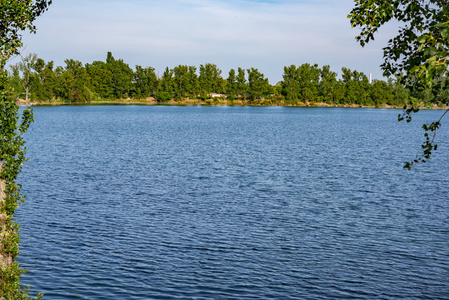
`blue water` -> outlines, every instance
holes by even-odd
[[[424,135],[419,128],[422,123],[438,119],[442,112],[422,110],[411,124],[397,123],[398,110],[323,108],[237,107],[93,106],[35,107],[35,122],[26,136],[29,159],[19,179],[28,200],[18,209],[16,220],[21,224],[21,265],[29,269],[22,282],[30,285],[32,293],[43,292],[47,299],[216,299],[220,297],[234,299],[449,299],[449,130],[446,121],[437,138],[440,146],[431,161],[410,171],[402,169],[403,163],[417,155]]]

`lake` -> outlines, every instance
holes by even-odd
[[[30,271],[23,277],[23,283],[31,285],[31,295],[42,291],[48,299],[244,299],[449,299],[449,119],[445,120],[437,137],[439,148],[430,161],[409,171],[402,168],[404,162],[413,159],[419,152],[423,138],[422,123],[438,120],[442,111],[420,111],[411,124],[397,123],[398,110],[331,108],[156,106],[60,106],[34,108],[35,121],[26,136],[28,159],[19,178],[28,201],[17,210],[16,221],[22,226],[19,263]]]

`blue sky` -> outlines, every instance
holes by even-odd
[[[25,53],[33,52],[46,61],[53,60],[56,65],[64,66],[64,60],[70,58],[89,63],[95,60],[105,61],[107,51],[112,51],[114,58],[121,58],[132,67],[137,65],[154,67],[161,75],[166,66],[171,68],[179,64],[194,65],[213,63],[223,70],[222,76],[226,78],[230,68],[258,68],[274,84],[282,79],[283,67],[293,64],[297,66],[306,63],[331,66],[332,70],[340,74],[343,66],[366,73],[373,72],[373,78],[381,79],[382,48],[395,31],[393,26],[386,27],[377,36],[375,42],[363,48],[357,44],[354,37],[359,31],[351,28],[347,15],[354,5],[353,0],[282,0],[278,1],[260,0],[93,0],[54,0],[48,11],[36,21],[37,35],[24,34]]]

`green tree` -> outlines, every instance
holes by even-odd
[[[22,57],[21,61],[16,64],[11,66],[11,67],[15,73],[16,72],[20,74],[19,81],[21,84],[25,92],[25,100],[27,105],[28,103],[31,85],[32,76],[37,60],[37,55],[33,53],[30,53],[29,55]]]
[[[309,101],[318,101],[318,88],[320,77],[321,71],[317,64],[312,65],[305,63],[297,68],[297,76],[298,80],[299,94],[300,100],[304,102]]]
[[[19,253],[18,247],[19,241],[18,231],[19,227],[14,221],[14,211],[23,198],[20,194],[20,185],[15,182],[25,159],[25,150],[23,136],[33,119],[32,111],[26,108],[20,116],[15,100],[11,96],[11,91],[8,85],[8,76],[4,66],[12,56],[19,54],[19,50],[22,46],[22,38],[21,33],[25,30],[35,33],[36,28],[33,24],[36,18],[46,10],[51,1],[40,0],[34,1],[0,1],[0,142],[0,226],[1,230],[0,237],[0,300],[15,299],[27,299],[27,290],[21,286],[20,277],[25,271],[18,265],[16,258]]]
[[[117,59],[117,60],[113,57],[111,52],[108,52],[106,62],[106,68],[110,71],[111,79],[110,81],[112,92],[113,97],[120,99],[122,98],[126,98],[129,96],[132,86],[133,74],[133,70],[121,59]]]
[[[20,97],[20,95],[24,93],[23,88],[20,82],[20,75],[18,70],[16,69],[11,68],[11,72],[9,74],[9,78],[8,87],[10,88],[12,95],[13,98],[16,99]]]
[[[65,60],[66,65],[65,69],[59,78],[61,88],[59,96],[64,100],[68,102],[80,103],[81,102],[89,102],[94,99],[94,95],[91,89],[90,85],[91,81],[88,73],[86,69],[80,61],[69,59]]]
[[[410,100],[410,91],[407,87],[402,84],[403,80],[399,77],[395,77],[394,79],[389,77],[388,81],[390,86],[391,85],[392,86],[392,90],[394,101],[395,104],[401,107],[407,105],[407,104]]]
[[[337,73],[330,70],[330,65],[326,65],[322,67],[320,74],[319,93],[321,100],[322,101],[329,104],[334,104],[336,101],[336,97]]]
[[[384,62],[381,66],[386,76],[394,75],[398,73],[408,72],[414,72],[429,64],[433,61],[445,62],[447,67],[449,30],[447,30],[449,19],[449,2],[444,0],[357,0],[354,8],[348,16],[353,27],[359,27],[362,32],[355,38],[362,46],[374,39],[374,34],[384,25],[393,20],[397,21],[403,25],[396,36],[390,39],[387,46],[384,49]],[[435,42],[429,42],[431,38]]]
[[[344,102],[345,92],[345,85],[342,80],[338,80],[335,85],[333,90],[334,96],[334,103],[338,104],[342,104]]]
[[[188,66],[184,65],[179,65],[173,69],[174,78],[173,79],[174,86],[175,90],[176,98],[180,100],[183,99],[190,89],[189,70]]]
[[[448,103],[449,95],[449,80],[448,73],[439,76],[435,79],[434,83],[435,87],[433,90],[434,94],[434,98],[436,99],[436,104],[440,106],[446,105]]]
[[[296,104],[297,101],[299,97],[299,80],[297,71],[297,67],[294,65],[288,66],[290,67],[285,66],[284,69],[283,79],[282,83],[283,91],[285,98],[290,104]]]
[[[114,98],[114,88],[112,72],[111,71],[106,63],[101,61],[95,61],[91,64],[86,64],[86,69],[91,79],[91,84],[93,91],[97,94],[102,98]]]
[[[229,72],[228,78],[226,80],[226,92],[228,95],[228,99],[233,100],[236,98],[237,88],[237,84],[235,70],[233,69],[232,68]]]
[[[378,106],[384,104],[393,105],[395,104],[394,99],[393,87],[389,84],[386,82],[382,80],[377,80],[375,79],[372,83],[372,87],[370,90],[370,100],[368,103],[367,98],[365,103],[368,105],[373,105]]]
[[[265,96],[269,93],[269,84],[268,79],[266,79],[262,73],[257,70],[259,69],[251,68],[247,70],[248,74],[248,83],[249,89],[248,87],[249,98],[252,102],[253,100],[261,98]]]
[[[370,95],[371,87],[369,84],[369,80],[365,74],[355,71],[353,71],[347,68],[343,67],[342,70],[342,76],[343,82],[345,86],[345,104],[371,105]]]
[[[55,72],[53,71],[53,67],[54,63],[51,61],[47,63],[42,59],[38,58],[35,65],[35,70],[37,73],[35,79],[32,83],[32,88],[35,92],[36,98],[38,100],[50,100],[54,97],[54,93],[53,88],[55,84],[56,76]]]
[[[134,77],[133,86],[134,84],[133,92],[134,96],[140,98],[144,98],[156,96],[155,95],[158,84],[158,80],[154,68],[150,67],[144,68],[136,64],[136,70],[134,73]]]
[[[407,80],[415,85],[432,84],[436,77],[446,72],[449,64],[449,2],[445,0],[357,0],[355,6],[348,16],[353,27],[360,27],[360,34],[355,38],[362,46],[374,39],[374,35],[382,26],[391,21],[396,21],[402,25],[397,35],[391,38],[384,50],[384,62],[381,66],[386,76],[395,75],[405,75]],[[405,163],[404,167],[409,169],[418,162],[425,162],[437,148],[435,141],[436,133],[441,124],[441,120],[448,111],[446,111],[438,121],[422,125],[425,132],[425,141],[422,145],[423,153],[410,162]],[[413,106],[409,108],[404,107],[404,113],[398,116],[399,121],[405,120],[409,123],[412,119],[411,114],[419,110]]]
[[[163,74],[161,79],[159,81],[158,92],[156,96],[156,100],[159,102],[165,102],[170,101],[173,97],[174,89],[173,74],[173,70],[172,70],[167,67],[166,68]]]
[[[238,73],[236,78],[237,84],[237,94],[245,100],[246,100],[246,95],[248,88],[247,82],[245,76],[245,71],[244,69],[239,67],[238,69]]]
[[[55,98],[59,99],[60,100],[69,102],[72,101],[72,92],[71,94],[73,82],[74,79],[72,74],[64,69],[63,67],[59,66],[55,68],[55,74],[56,80],[55,78],[54,92]]]
[[[309,101],[316,101],[321,100],[320,95],[318,90],[320,81],[321,69],[316,65],[311,65],[307,63],[297,67],[294,64],[289,67],[284,67],[283,84],[283,93],[288,103],[293,104],[297,104],[298,100],[300,100],[304,102]]]
[[[190,89],[189,90],[190,97],[196,99],[198,96],[199,86],[199,82],[197,73],[197,68],[194,66],[189,66],[188,69],[188,73],[187,75]]]
[[[220,93],[224,92],[225,86],[225,82],[221,76],[222,71],[214,64],[208,63],[204,65],[200,65],[199,70],[199,78],[200,90],[203,96],[207,96],[209,97],[211,93]]]

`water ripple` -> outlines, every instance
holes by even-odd
[[[347,109],[298,109],[187,107],[90,106],[86,107],[36,107],[35,122],[27,135],[29,160],[25,165],[20,180],[28,197],[27,202],[18,210],[17,219],[22,226],[20,263],[29,269],[23,280],[33,290],[45,293],[47,299],[212,299],[225,296],[229,299],[447,299],[449,294],[449,217],[447,165],[449,161],[441,152],[429,162],[410,172],[402,171],[402,162],[414,156],[421,141],[410,128],[394,122],[398,111]],[[436,111],[418,113],[417,123],[436,117]],[[440,137],[447,140],[449,130],[442,128]]]

